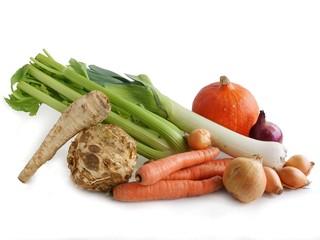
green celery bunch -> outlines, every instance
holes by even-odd
[[[162,104],[162,96],[152,84],[149,78],[145,75],[126,75],[127,79],[113,72],[91,65],[88,67],[84,63],[76,61],[75,59],[70,59],[69,64],[65,66],[54,60],[50,54],[44,50],[44,54],[39,54],[27,64],[20,68],[11,78],[11,87],[12,93],[5,100],[13,109],[27,112],[31,115],[36,115],[39,108],[43,103],[60,112],[64,111],[71,103],[83,95],[92,90],[99,90],[105,93],[109,98],[112,105],[112,111],[104,122],[107,123],[113,123],[121,127],[136,140],[139,154],[149,159],[157,159],[188,150],[183,131],[179,128],[167,120],[168,116],[166,109]]]

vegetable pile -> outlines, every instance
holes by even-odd
[[[302,155],[296,155],[286,160],[287,151],[282,142],[282,132],[278,126],[265,120],[265,114],[259,107],[252,93],[240,85],[232,83],[224,76],[220,77],[220,82],[211,84],[203,88],[194,99],[192,111],[185,108],[160,92],[145,74],[123,76],[95,65],[88,65],[71,58],[69,64],[64,65],[56,61],[45,49],[44,54],[40,53],[27,64],[18,69],[11,79],[11,94],[5,100],[13,109],[35,115],[42,104],[46,104],[62,114],[39,148],[18,177],[23,182],[27,182],[40,166],[53,157],[57,150],[69,140],[75,137],[69,148],[67,160],[73,182],[82,189],[107,192],[120,201],[139,201],[182,198],[215,192],[223,187],[241,202],[249,202],[261,197],[264,193],[281,194],[284,186],[291,189],[303,188],[310,183],[307,177],[314,164]],[[135,172],[135,181],[129,182],[135,168],[138,154],[149,160]],[[220,151],[230,156],[222,159],[218,158]]]
[[[272,167],[279,168],[283,166],[286,155],[286,149],[282,144],[275,142],[263,142],[241,135],[183,107],[158,91],[147,76],[142,74],[137,76],[127,74],[125,78],[113,72],[91,65],[87,68],[85,64],[72,59],[69,61],[69,65],[65,66],[56,61],[45,51],[45,55],[40,53],[27,64],[18,70],[11,79],[12,87],[12,94],[5,100],[14,109],[28,112],[32,115],[36,114],[41,104],[44,103],[57,110],[63,112],[71,103],[90,91],[98,90],[106,94],[110,100],[112,107],[106,122],[118,125],[137,141],[138,153],[146,158],[157,159],[188,150],[183,133],[188,133],[197,128],[207,129],[211,134],[215,146],[228,155],[235,157],[241,156],[248,157],[259,154],[263,157],[265,165]]]

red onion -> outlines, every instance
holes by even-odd
[[[265,111],[261,110],[257,121],[254,126],[250,129],[249,137],[259,140],[266,141],[272,141],[282,143],[283,139],[283,135],[281,130],[278,126],[273,123],[266,121]]]

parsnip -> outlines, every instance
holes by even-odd
[[[83,96],[74,102],[62,113],[57,122],[52,128],[32,158],[21,172],[18,177],[21,182],[27,182],[30,178],[37,170],[41,166],[53,157],[58,150],[69,140],[79,132],[84,129],[88,128],[97,124],[106,119],[111,109],[111,105],[107,96],[107,95],[97,90],[94,90]]]

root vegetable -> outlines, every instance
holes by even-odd
[[[203,163],[203,165],[217,165],[226,167],[230,162],[230,160],[231,162],[233,158],[231,157],[224,157],[226,158],[214,159],[213,160]]]
[[[171,199],[176,199],[185,197],[189,197],[207,194],[217,191],[223,187],[222,177],[216,176],[211,178],[199,181],[185,180],[161,180],[153,184],[149,185],[143,185],[137,182],[132,182],[128,183],[120,184],[114,187],[112,193],[113,198],[119,201],[131,202],[142,201],[158,200]]]
[[[84,129],[95,125],[107,118],[108,113],[110,112],[111,106],[108,97],[102,92],[95,90],[85,95],[74,102],[63,112],[57,122],[52,128],[32,158],[27,164],[18,177],[21,182],[27,182],[30,178],[37,170],[41,166],[53,157],[58,150],[63,145],[80,131]]]
[[[166,177],[165,176],[164,180],[201,180],[209,178],[216,176],[221,176],[222,178],[225,168],[225,166],[219,165],[212,165],[198,164],[200,165],[193,166],[183,169],[177,171],[170,174]]]
[[[136,142],[121,128],[113,124],[99,124],[80,132],[70,146],[68,153],[67,159],[72,178],[75,184],[81,188],[87,190],[108,192],[114,185],[122,183],[128,182],[136,165],[137,157],[137,151]]]
[[[227,164],[233,159],[231,158],[222,158],[220,159],[214,159],[197,165],[181,169],[168,175],[168,176],[163,179],[166,180],[200,180],[212,177],[217,175],[219,176],[223,176],[224,171]]]
[[[144,165],[139,168],[136,173],[136,180],[140,183],[145,185],[149,185],[154,183],[174,172],[181,169],[195,165],[211,160],[218,156],[220,149],[213,147],[207,149],[201,150],[197,150],[185,152],[169,156],[165,158],[154,161]]]

